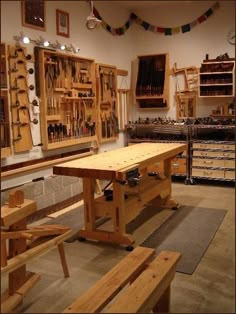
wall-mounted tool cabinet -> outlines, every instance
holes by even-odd
[[[169,56],[167,53],[165,54],[148,55],[142,56],[138,56],[138,69],[135,94],[137,104],[139,109],[169,109]]]
[[[95,69],[95,64],[94,60],[80,57],[71,54],[65,54],[49,50],[38,48],[35,48],[35,57],[39,65],[36,75],[37,93],[41,100],[41,130],[43,150],[49,150],[71,146],[90,142],[97,139],[96,133],[97,131],[97,117],[96,94]]]
[[[218,61],[216,60],[212,60],[204,61],[201,65],[199,76],[199,97],[233,97],[235,94],[235,63],[234,59],[232,60],[222,60]]]
[[[5,43],[1,43],[0,49],[1,57],[1,66],[0,79],[1,97],[0,116],[1,132],[1,158],[5,158],[11,155],[11,151],[10,130],[10,120],[9,111],[8,94],[9,90],[8,89],[7,68],[7,54],[6,45]]]
[[[117,69],[115,66],[103,64],[96,64],[97,97],[98,113],[98,134],[99,142],[104,143],[104,142],[117,140],[119,132],[118,118],[117,87]]]

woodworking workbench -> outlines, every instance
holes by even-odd
[[[186,145],[177,143],[141,143],[130,146],[121,148],[57,165],[53,167],[53,173],[59,175],[75,176],[83,178],[84,216],[84,229],[79,230],[78,235],[80,239],[87,238],[93,240],[115,243],[129,247],[134,243],[133,237],[126,233],[126,225],[136,217],[148,202],[159,196],[161,206],[165,208],[177,208],[176,202],[171,199],[171,159],[186,149]],[[112,194],[109,200],[103,195],[95,199],[95,185],[96,179],[109,180],[112,186]],[[102,230],[96,227],[96,220],[101,217],[111,218],[113,223],[113,231]],[[150,175],[147,168],[160,161],[164,162],[164,175]]]

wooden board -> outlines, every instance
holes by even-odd
[[[170,285],[174,277],[177,263],[179,261],[181,254],[176,252],[162,251],[155,259],[145,270],[124,292],[120,294],[111,306],[109,306],[106,312],[109,313],[147,313],[151,312],[156,305],[158,301],[166,290]]]
[[[111,180],[119,178],[119,173],[123,175],[124,169],[133,166],[134,164],[138,164],[140,170],[156,162],[169,158],[173,158],[179,153],[180,153],[187,149],[185,144],[168,143],[141,143],[130,146],[121,148],[91,156],[78,160],[76,160],[61,164],[53,167],[53,174],[83,177],[91,177]]]
[[[155,250],[148,248],[138,247],[123,259],[104,276],[89,290],[83,295],[64,310],[64,313],[92,313],[99,312],[121,289],[123,287],[136,275],[142,271],[146,262],[155,254]]]

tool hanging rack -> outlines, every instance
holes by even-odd
[[[48,150],[91,142],[97,139],[96,133],[97,125],[96,93],[95,76],[95,65],[94,60],[48,50],[35,47],[35,57],[38,61],[39,67],[36,74],[36,90],[41,100],[41,129],[43,145],[42,150]]]
[[[33,92],[35,88],[33,84],[29,84],[29,75],[32,75],[34,72],[33,68],[28,68],[28,62],[34,62],[34,58],[31,54],[27,54],[26,48],[18,46],[10,45],[8,47],[8,53],[10,90],[11,105],[12,127],[13,147],[15,153],[28,151],[32,149],[34,145],[33,144],[31,129],[31,123],[38,124],[38,119],[34,118],[33,120],[31,117],[31,106],[39,106],[37,101],[35,98],[31,103],[29,95],[32,90]]]
[[[118,94],[117,89],[117,68],[111,65],[101,64],[96,64],[97,96],[98,118],[98,132],[99,142],[103,143],[104,142],[117,140],[119,132],[118,111],[118,107],[117,98]]]
[[[8,89],[7,68],[7,57],[6,44],[2,42],[0,47],[1,61],[0,81],[1,95],[0,112],[0,116],[1,132],[0,130],[1,138],[1,159],[4,158],[11,156],[12,153],[10,137],[10,116],[8,100],[8,94],[9,90]]]
[[[136,90],[135,89],[136,97],[136,101],[139,109],[169,109],[169,56],[166,52],[166,54],[151,55],[139,56],[137,61],[138,65],[137,73]]]

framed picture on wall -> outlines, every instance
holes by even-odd
[[[69,13],[56,9],[56,23],[57,35],[63,36],[65,37],[69,37]]]
[[[32,28],[43,31],[46,31],[45,10],[45,1],[43,0],[36,0],[38,1],[32,0],[23,0],[21,1],[22,25],[26,27]]]

